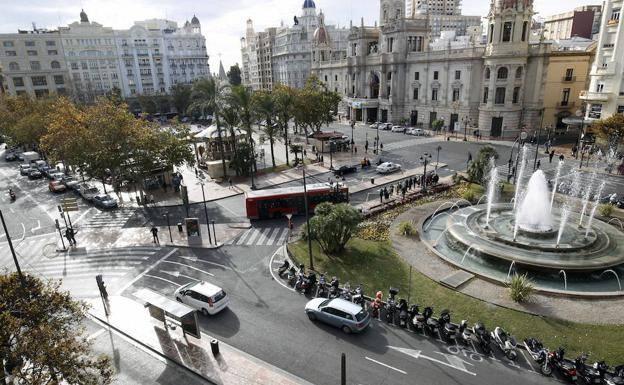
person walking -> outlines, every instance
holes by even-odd
[[[228,177],[229,189],[232,189],[233,187],[232,180],[233,179],[229,178]]]
[[[467,163],[473,162],[472,161],[472,156],[471,152],[468,152],[468,159]]]
[[[151,230],[150,230],[153,236],[153,243],[158,244],[159,246],[158,229],[154,226],[152,226]]]
[[[384,187],[384,197],[387,201],[389,198],[389,193],[386,187]]]
[[[67,230],[69,230],[69,234],[71,238],[71,242],[72,240],[74,247],[77,243],[75,237],[76,231],[71,227]]]
[[[552,163],[553,158],[555,154],[555,151],[553,150],[552,149],[549,155],[549,163]]]
[[[70,232],[70,228],[67,228],[65,231],[65,236],[68,241],[69,245],[72,246],[73,246],[72,236]]]
[[[364,148],[365,146],[365,153],[366,153],[368,152],[369,144],[368,140],[366,140],[365,144]]]
[[[394,191],[394,185],[391,185],[390,187],[389,194],[390,196],[393,195]]]
[[[384,192],[383,189],[380,189],[379,192],[380,199],[380,203],[383,203]]]
[[[564,161],[564,157],[563,153],[559,155],[559,161]]]
[[[541,165],[541,160],[538,160],[536,165],[536,169],[540,169]]]

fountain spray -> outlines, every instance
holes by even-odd
[[[591,195],[592,188],[596,174],[597,173],[593,172],[591,178],[589,184],[588,184],[584,195],[583,198],[582,208],[580,216],[579,224],[579,228],[582,227],[582,221],[588,205]]]
[[[524,173],[526,166],[526,159],[528,151],[528,147],[525,145],[523,145],[520,169],[518,172],[518,176],[515,188],[514,200],[514,204],[513,208],[515,212],[517,206],[521,191],[522,180],[524,175]]]
[[[560,220],[560,224],[558,232],[556,246],[559,246],[560,241],[568,219],[571,210],[571,206],[574,198],[578,195],[580,188],[580,173],[575,171],[570,193],[567,197],[561,212]]]
[[[556,170],[555,180],[552,192],[550,205],[551,207],[551,213],[554,201],[555,194],[557,190],[559,177],[560,177],[560,173],[564,162],[559,160]]]
[[[489,228],[489,223],[492,205],[493,205],[496,195],[496,188],[498,184],[498,173],[495,162],[495,158],[493,156],[490,160],[490,171],[487,197],[487,206],[486,221],[485,228]]]
[[[600,186],[595,196],[594,197],[595,199],[594,204],[589,217],[585,234],[585,238],[587,237],[593,221],[597,207],[599,206],[600,201],[600,197],[605,186],[605,181],[603,181]]]

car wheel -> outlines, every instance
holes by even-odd
[[[310,312],[308,312],[307,315],[309,319],[309,320],[314,321],[316,320],[316,315],[314,313]]]
[[[342,330],[345,334],[350,334],[352,332],[351,328],[345,325],[341,328]]]
[[[176,301],[180,302],[181,304],[182,302],[182,301],[180,297],[176,297]]]
[[[203,315],[208,316],[209,314],[207,310],[208,309],[202,308],[201,311]]]

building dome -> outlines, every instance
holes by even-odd
[[[302,8],[315,8],[315,4],[313,0],[305,0]]]
[[[316,45],[328,45],[330,41],[329,36],[329,34],[325,26],[324,21],[324,15],[322,11],[321,11],[319,15],[319,24],[318,28],[314,31],[313,40]]]
[[[193,25],[197,25],[200,24],[200,23],[197,17],[196,18],[195,14],[191,20],[191,24]]]
[[[88,23],[89,21],[87,14],[85,13],[83,9],[81,9],[80,16],[80,21],[83,22]]]

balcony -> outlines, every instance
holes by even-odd
[[[608,19],[607,26],[617,26],[619,23],[619,19],[610,19],[609,21]]]
[[[575,106],[575,102],[573,101],[559,101],[556,106],[557,109],[567,109],[572,108]]]
[[[592,92],[584,90],[580,92],[579,97],[581,100],[592,101],[608,101],[609,97],[609,94],[601,92]]]
[[[576,80],[576,76],[566,76],[562,77],[562,82],[575,82]]]

